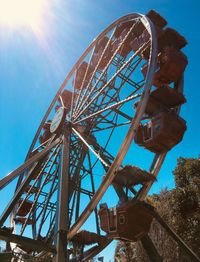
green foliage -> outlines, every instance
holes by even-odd
[[[153,195],[147,198],[147,202],[154,206],[163,218],[183,239],[198,256],[200,256],[200,160],[192,158],[178,158],[177,165],[173,173],[174,175],[176,188],[170,191],[166,189],[162,190],[159,195]],[[152,224],[149,234],[160,255],[163,257],[164,261],[191,261],[171,238],[167,234],[155,220]],[[131,257],[132,260],[127,260],[127,252],[129,252],[125,247],[126,245],[120,242],[120,248],[118,254],[118,261],[137,261],[149,262],[145,250],[142,248],[141,243],[131,243],[131,248],[129,247]],[[123,250],[123,259],[120,260],[120,250]]]
[[[115,251],[115,262],[129,261],[133,261],[132,259],[134,255],[134,249],[132,247],[131,243],[126,242],[128,243],[126,243],[121,241],[119,241]]]
[[[174,226],[177,232],[200,257],[200,249],[199,245],[200,241],[200,188],[200,160],[192,158],[179,158],[177,166],[174,172],[175,180],[176,184],[176,188],[171,195],[172,197],[172,209],[174,221],[175,221]]]
[[[172,201],[172,207],[174,215],[180,216],[178,215],[180,215],[184,217],[187,217],[192,215],[192,213],[197,211],[199,207],[198,198],[198,193],[196,189],[189,185],[187,187],[183,188],[178,188],[171,193]]]
[[[177,166],[174,171],[173,173],[175,178],[176,187],[179,188],[183,188],[188,186],[189,185],[193,185],[193,186],[198,188],[199,190],[200,184],[196,182],[200,182],[200,161],[199,159],[189,158],[179,158],[178,161]]]

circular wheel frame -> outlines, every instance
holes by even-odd
[[[21,202],[13,208],[11,223],[15,228],[15,232],[23,236],[32,234],[33,239],[41,240],[47,244],[55,244],[57,248],[57,258],[65,251],[59,250],[62,240],[66,244],[70,261],[80,260],[84,261],[96,255],[113,240],[107,237],[102,232],[99,225],[97,207],[102,198],[110,198],[113,192],[110,186],[115,178],[116,171],[126,163],[134,153],[133,139],[141,121],[145,121],[143,117],[152,87],[152,83],[157,64],[157,39],[155,26],[147,17],[140,14],[130,14],[119,19],[113,23],[96,38],[86,50],[67,76],[50,105],[39,127],[28,152],[25,163],[32,161],[31,166],[20,175],[17,186],[18,191],[22,184],[26,182],[26,190],[21,190]],[[85,246],[78,245],[72,240],[80,229],[86,230],[89,226],[97,236],[101,236],[103,240],[89,248]],[[138,27],[140,35],[144,30],[148,36],[147,40],[136,50],[124,55],[124,50],[127,42],[133,34],[138,34]],[[149,161],[149,171],[156,177],[164,160],[166,153],[158,154],[148,153],[152,155]],[[64,117],[56,118],[49,137],[42,144],[38,141],[44,132],[46,124],[50,124],[58,107],[63,107]],[[144,200],[153,182],[150,182],[129,193],[129,197]],[[16,216],[26,201],[31,201],[32,205],[22,224],[17,223]],[[123,23],[129,24],[129,29],[118,44],[114,46],[116,29]],[[84,61],[87,66],[81,84],[78,89],[74,86],[78,70]],[[42,258],[48,256],[53,257],[47,252],[33,252],[22,248],[27,254]],[[99,56],[95,57],[95,52],[101,40],[106,38],[107,42]],[[71,102],[67,105],[62,95],[64,90],[68,91]],[[146,77],[143,76],[140,69],[146,62],[148,66]],[[177,89],[182,89],[182,82],[180,79]],[[138,105],[134,110],[133,106],[136,101]],[[14,249],[19,251],[19,246]],[[131,163],[134,164],[134,156]]]

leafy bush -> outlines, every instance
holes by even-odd
[[[200,255],[200,178],[200,160],[192,158],[178,158],[177,165],[173,172],[176,186],[174,189],[170,190],[165,189],[161,191],[159,195],[155,194],[147,197],[147,202],[154,206],[162,217],[183,239],[199,257]],[[153,221],[149,234],[149,235],[163,260],[164,261],[192,261],[169,236],[163,228],[155,221]],[[117,261],[127,262],[131,261],[140,262],[150,262],[145,251],[140,242],[129,244],[128,249],[126,243],[120,241],[118,244],[116,249]]]

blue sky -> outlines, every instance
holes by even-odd
[[[172,1],[168,0],[134,0],[130,1],[108,0],[97,1],[91,0],[48,0],[48,7],[43,14],[43,22],[38,31],[33,31],[27,26],[12,28],[0,24],[0,121],[1,125],[0,134],[0,179],[23,162],[29,146],[40,122],[48,106],[65,77],[73,65],[89,44],[103,29],[116,19],[128,13],[138,12],[145,13],[151,9],[155,9],[168,20],[170,26],[175,28],[187,38],[189,44],[184,50],[188,57],[189,63],[185,75],[185,95],[188,103],[182,107],[181,115],[186,119],[188,128],[182,143],[169,152],[161,171],[157,182],[154,186],[152,192],[157,192],[166,186],[170,188],[174,186],[172,172],[176,164],[177,157],[198,157],[200,145],[200,126],[199,117],[200,89],[198,81],[200,55],[199,50],[200,32],[198,19],[200,12],[200,2],[196,0],[189,2],[185,0]],[[113,257],[112,248],[108,248],[106,252],[106,262]],[[3,192],[5,196],[9,192]]]

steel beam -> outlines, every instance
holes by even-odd
[[[141,240],[141,242],[149,258],[150,262],[163,262],[163,260],[159,253],[158,252],[153,242],[149,236],[147,235],[145,235]]]
[[[0,239],[6,241],[6,242],[10,242],[15,243],[21,246],[22,247],[30,249],[36,251],[47,251],[53,253],[55,253],[56,252],[55,247],[49,245],[44,243],[44,242],[38,240],[34,240],[30,238],[6,232],[6,230],[2,229],[0,229]]]
[[[4,187],[18,176],[25,170],[34,163],[39,160],[49,152],[55,145],[59,143],[60,139],[59,138],[55,140],[51,145],[46,147],[42,152],[40,152],[27,160],[26,162],[10,173],[1,180],[0,181],[0,190],[4,188]]]
[[[47,149],[42,156],[38,154],[42,153],[43,151],[37,154],[34,158],[33,156],[34,159],[30,158],[32,159],[30,164],[29,160],[23,165],[21,166],[24,166],[28,161],[29,165],[30,165],[34,163],[33,159],[34,161],[35,159],[35,164],[31,169],[21,185],[16,192],[14,196],[11,200],[6,208],[0,218],[0,226],[2,226],[6,220],[17,203],[21,196],[24,191],[29,184],[32,178],[34,170],[38,167],[39,162],[36,162],[40,159],[50,151],[50,149],[54,147],[60,140],[61,139],[58,139],[52,143],[51,146],[48,147],[48,151]],[[27,167],[26,165],[25,169]],[[35,158],[36,156],[36,160]]]
[[[57,217],[56,226],[57,224],[56,233],[56,249],[57,253],[54,259],[55,262],[64,262],[68,261],[67,248],[67,238],[68,226],[68,222],[69,216],[68,218],[69,210],[68,201],[69,187],[68,189],[69,183],[69,135],[67,134],[68,135],[63,135],[62,156],[61,154],[61,170],[59,180],[58,199],[57,204],[58,202],[57,209]]]
[[[163,219],[155,210],[155,209],[151,208],[150,211],[153,216],[157,221],[166,231],[176,242],[182,249],[183,250],[189,255],[192,260],[190,261],[196,262],[200,262],[200,259],[193,251],[176,233]]]

